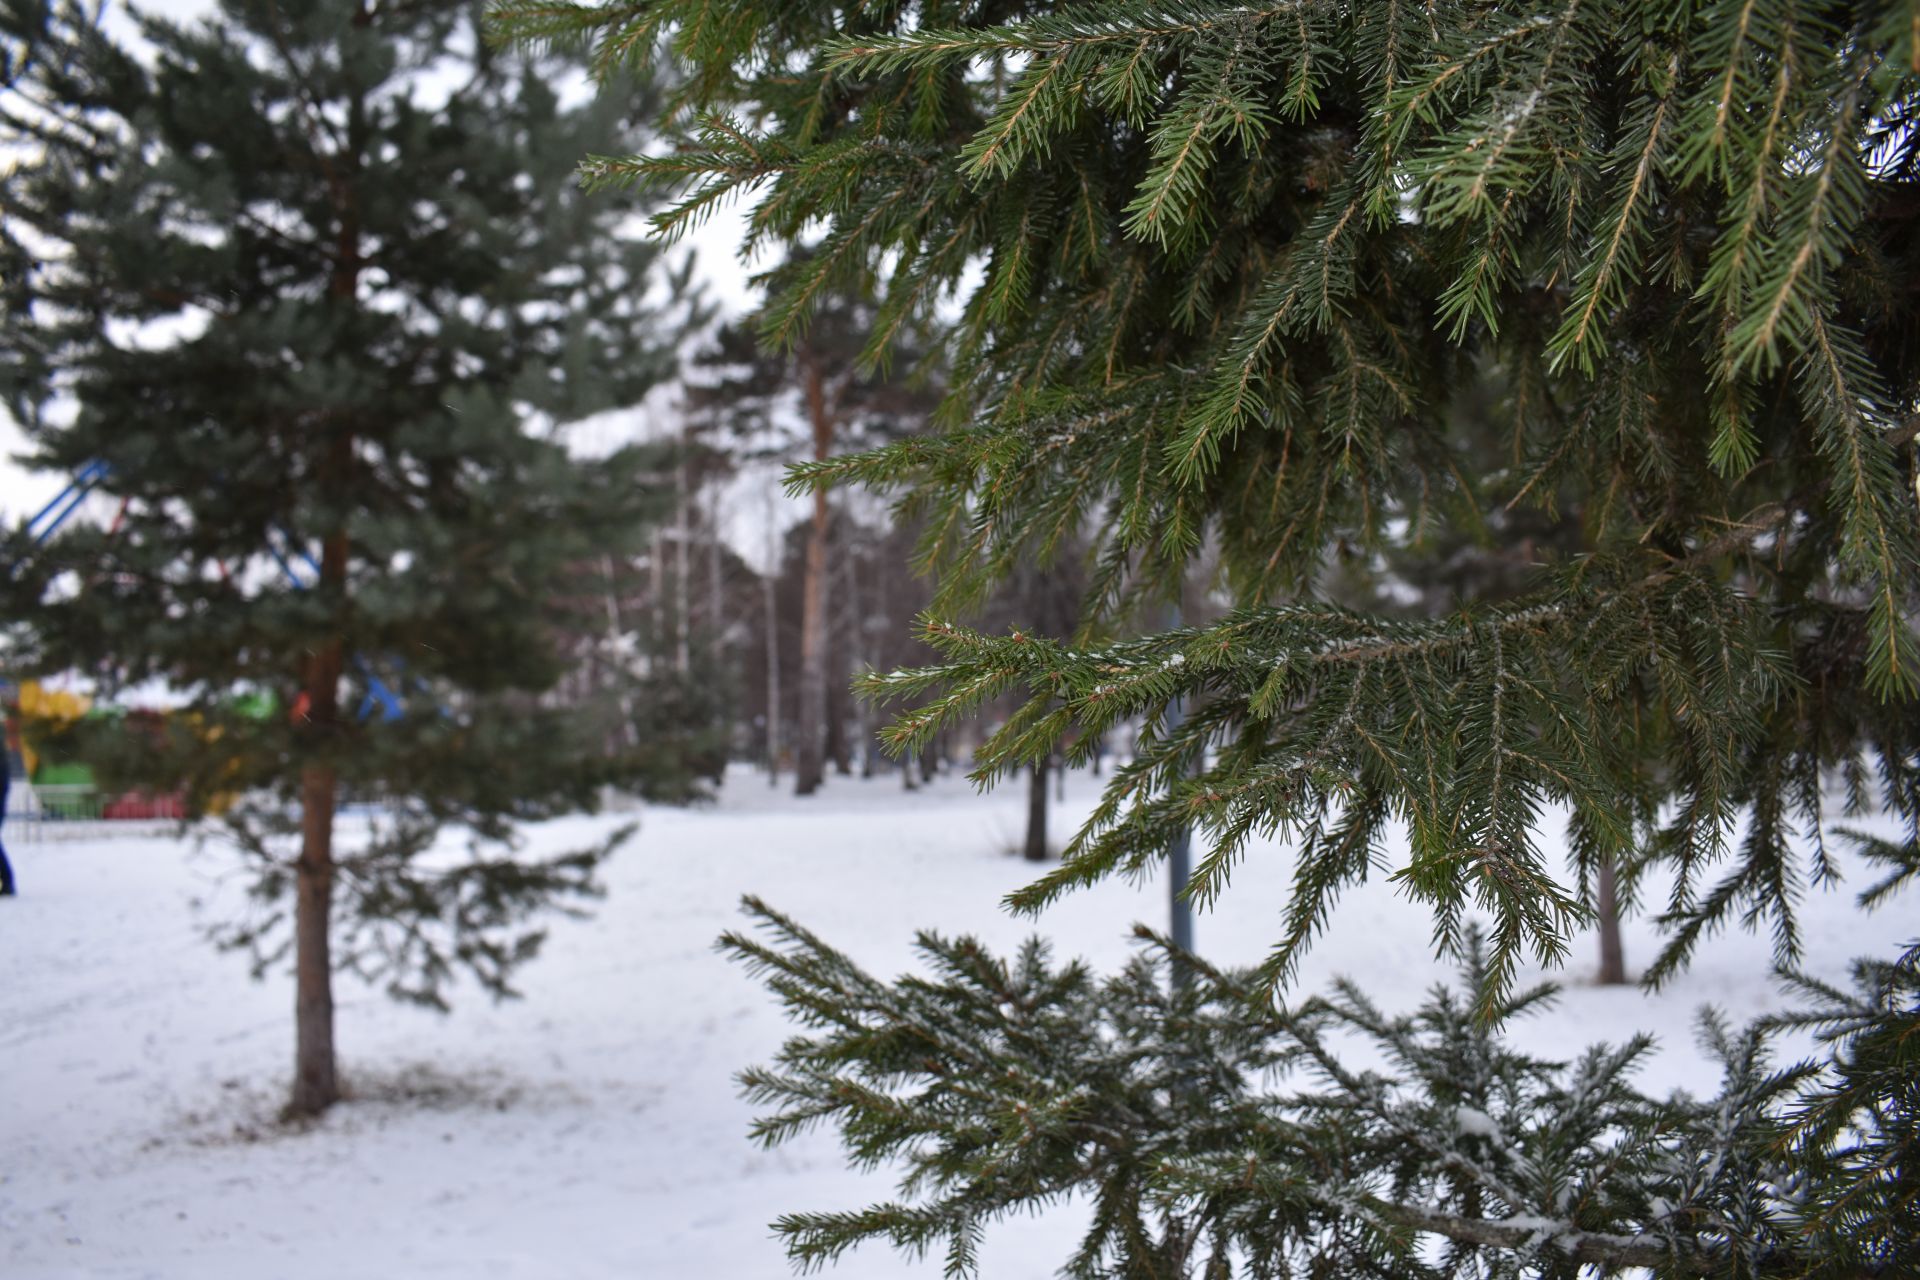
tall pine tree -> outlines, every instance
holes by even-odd
[[[348,966],[431,1005],[462,968],[498,995],[540,943],[537,909],[598,892],[593,869],[617,842],[547,859],[516,858],[513,821],[591,803],[605,758],[538,698],[562,673],[555,639],[568,601],[600,599],[590,583],[604,553],[631,547],[657,506],[664,462],[630,449],[581,466],[558,434],[564,422],[632,402],[671,369],[671,321],[641,303],[654,253],[620,231],[633,203],[583,199],[569,171],[580,152],[637,145],[626,125],[647,99],[556,92],[564,69],[487,49],[469,0],[377,5],[365,0],[233,0],[195,26],[139,15],[146,53],[115,46],[86,7],[63,0],[7,0],[0,23],[0,129],[19,166],[0,192],[0,384],[33,443],[30,465],[88,480],[122,510],[111,529],[75,523],[43,546],[15,531],[0,556],[8,666],[23,672],[73,669],[118,684],[160,680],[191,701],[163,734],[124,738],[105,755],[123,782],[186,787],[195,813],[219,807],[255,869],[256,914],[222,931],[265,966],[291,953],[297,984],[294,1114],[317,1114],[339,1098],[331,976]],[[388,813],[364,848],[335,843],[335,813],[347,797],[384,799]],[[465,859],[432,849],[448,822],[473,833]]]

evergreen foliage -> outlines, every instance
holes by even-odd
[[[0,11],[0,134],[18,166],[0,193],[0,389],[33,443],[30,465],[70,475],[90,469],[122,511],[113,528],[77,521],[46,545],[10,530],[0,554],[7,666],[21,672],[79,670],[113,688],[157,679],[191,700],[162,736],[128,737],[109,753],[109,782],[186,789],[192,814],[220,811],[252,861],[267,910],[223,934],[267,963],[298,942],[302,994],[300,1111],[332,1101],[330,967],[376,968],[396,993],[436,1004],[460,967],[498,994],[541,938],[532,911],[594,892],[593,866],[618,842],[537,864],[514,858],[513,821],[591,806],[603,780],[643,786],[669,775],[644,758],[609,763],[569,717],[539,702],[564,669],[556,638],[603,553],[631,547],[660,510],[661,457],[633,448],[581,466],[556,434],[563,423],[631,402],[671,370],[677,320],[640,300],[656,251],[620,229],[643,205],[582,197],[568,175],[574,155],[597,146],[633,145],[634,92],[567,107],[551,84],[561,67],[487,49],[466,0],[387,6],[235,0],[198,25],[138,16],[151,59],[116,46],[85,7],[62,0],[9,0]],[[342,798],[392,801],[392,817],[365,849],[332,850],[332,812]],[[427,853],[445,823],[465,825],[479,842],[468,860]],[[326,910],[337,893],[345,922],[330,960]],[[235,693],[267,694],[268,714],[240,705]]]
[[[1920,1018],[1920,950],[1887,965],[1862,966],[1853,994],[1796,978],[1815,1006],[1736,1033],[1704,1014],[1699,1034],[1724,1074],[1715,1097],[1649,1097],[1632,1082],[1650,1038],[1590,1047],[1570,1062],[1549,1061],[1514,1051],[1476,1010],[1486,956],[1477,933],[1466,935],[1460,989],[1436,988],[1415,1013],[1389,1017],[1348,984],[1291,1008],[1276,1008],[1262,974],[1218,971],[1152,937],[1133,964],[1109,979],[1052,960],[1038,939],[1004,959],[969,938],[918,937],[928,974],[883,983],[785,916],[749,900],[759,934],[728,934],[721,945],[761,974],[808,1033],[789,1040],[773,1065],[743,1075],[749,1097],[768,1108],[753,1132],[768,1147],[815,1127],[833,1126],[857,1166],[903,1165],[900,1198],[856,1211],[789,1213],[774,1224],[802,1266],[822,1265],[864,1240],[886,1241],[911,1254],[943,1251],[948,1275],[973,1275],[984,1228],[1083,1192],[1091,1202],[1090,1226],[1062,1274],[1078,1277],[1216,1276],[1563,1277],[1645,1268],[1657,1276],[1907,1276],[1920,1252],[1914,1037]],[[1833,1045],[1829,1062],[1779,1063],[1769,1042],[1784,1025],[1816,1025]],[[1547,986],[1503,998],[1498,1016],[1517,1017],[1553,998]],[[1388,1066],[1388,1074],[1349,1065],[1359,1044]],[[1170,989],[1167,969],[1177,958],[1190,980]]]
[[[673,236],[729,198],[750,201],[750,241],[807,244],[775,274],[763,337],[798,343],[817,299],[853,287],[880,299],[866,358],[881,359],[896,325],[951,300],[959,311],[942,433],[796,469],[796,485],[861,484],[895,494],[941,587],[924,633],[945,661],[865,681],[869,695],[915,699],[890,732],[903,750],[1003,694],[1028,700],[978,757],[986,780],[1131,716],[1147,727],[1058,869],[1012,899],[1027,909],[1104,875],[1156,867],[1189,827],[1205,844],[1190,895],[1209,901],[1256,835],[1289,838],[1298,872],[1282,936],[1257,977],[1210,975],[1183,1006],[1144,968],[1110,982],[930,940],[936,977],[885,988],[785,921],[785,949],[732,940],[819,1033],[749,1083],[775,1110],[764,1135],[831,1118],[860,1162],[905,1161],[909,1201],[860,1214],[786,1219],[798,1259],[817,1262],[870,1235],[915,1249],[945,1241],[958,1274],[985,1219],[1084,1189],[1099,1207],[1078,1274],[1552,1274],[1645,1265],[1665,1274],[1898,1274],[1912,1262],[1911,959],[1867,972],[1879,995],[1819,991],[1839,1052],[1828,1072],[1765,1066],[1763,1033],[1709,1035],[1728,1067],[1727,1093],[1704,1108],[1631,1090],[1632,1045],[1561,1068],[1524,1060],[1491,1038],[1525,957],[1554,965],[1589,917],[1584,879],[1611,864],[1631,897],[1655,870],[1672,883],[1657,984],[1721,927],[1769,927],[1783,965],[1799,957],[1794,900],[1835,880],[1825,782],[1840,780],[1845,814],[1884,809],[1900,824],[1889,894],[1920,850],[1920,467],[1920,30],[1911,4],[1621,0],[917,2],[845,6],[818,0],[504,0],[501,28],[526,39],[588,43],[605,72],[669,51],[689,68],[675,105],[686,136],[675,151],[587,161],[590,182],[677,187],[655,226]],[[1433,910],[1436,944],[1463,959],[1472,991],[1400,1024],[1350,992],[1275,1020],[1264,1005],[1348,884],[1385,871]],[[952,624],[953,613],[1086,530],[1098,538],[1077,635],[985,634]],[[1514,568],[1422,610],[1379,605],[1394,572],[1466,545]],[[1125,638],[1210,548],[1236,610],[1214,624]],[[1314,1045],[1332,1023],[1371,1034],[1396,1062],[1398,1081],[1349,1073]],[[1324,1088],[1298,1099],[1263,1095],[1267,1068],[1311,1063]],[[1566,810],[1576,867],[1568,884],[1539,835],[1549,810]],[[1410,832],[1409,856],[1386,866],[1389,826]]]
[[[1211,894],[1249,831],[1305,832],[1298,897],[1274,967],[1282,972],[1342,886],[1367,872],[1386,822],[1411,826],[1414,856],[1395,872],[1435,909],[1439,941],[1457,951],[1467,902],[1492,913],[1489,1009],[1523,953],[1557,962],[1584,896],[1544,866],[1533,830],[1545,805],[1570,805],[1584,869],[1611,858],[1631,884],[1654,862],[1679,870],[1664,976],[1708,933],[1738,919],[1769,921],[1783,962],[1797,954],[1791,899],[1832,867],[1792,854],[1789,831],[1822,826],[1821,771],[1843,769],[1853,798],[1920,822],[1914,460],[1920,376],[1912,279],[1920,274],[1920,51],[1902,6],[1580,0],[1526,5],[1165,2],[840,5],[678,0],[598,6],[510,1],[495,8],[504,30],[530,39],[590,40],[601,68],[627,67],[663,45],[690,68],[677,103],[690,137],[672,153],[588,160],[590,181],[678,184],[685,193],[655,224],[675,234],[723,199],[749,195],[753,241],[817,240],[781,268],[764,319],[770,341],[798,341],[814,301],[835,287],[871,287],[882,301],[867,354],[878,360],[897,324],[957,292],[962,307],[944,433],[797,470],[801,483],[871,483],[926,520],[920,563],[941,573],[943,614],[1085,525],[1101,531],[1083,647],[989,640],[931,624],[949,662],[874,690],[935,694],[895,729],[900,746],[1003,689],[1034,697],[984,757],[988,774],[1040,754],[1062,730],[1144,711],[1151,731],[1055,878],[1020,899],[1162,856],[1178,826],[1200,826],[1215,853],[1196,893]],[[1320,604],[1330,550],[1500,537],[1504,508],[1569,514],[1580,535],[1543,546],[1528,590],[1414,623]],[[1099,634],[1169,585],[1206,538],[1219,541],[1225,585],[1248,610],[1220,627],[1110,649]],[[1176,733],[1152,731],[1176,696],[1196,711]],[[1498,432],[1498,462],[1468,446]]]
[[[629,824],[603,844],[538,859],[516,857],[518,840],[509,824],[497,822],[487,838],[468,839],[464,859],[433,854],[447,820],[418,798],[399,797],[368,818],[372,833],[362,846],[339,857],[331,945],[338,967],[399,1000],[447,1012],[449,987],[464,975],[497,1000],[514,997],[517,968],[538,955],[547,931],[540,917],[549,912],[578,916],[604,892],[596,874],[600,863],[637,829]],[[210,925],[208,935],[220,948],[244,953],[257,980],[293,962],[297,940],[287,903],[295,897],[300,828],[299,815],[271,796],[246,799],[224,819],[255,859],[242,914]]]

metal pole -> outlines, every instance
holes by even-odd
[[[1194,948],[1194,930],[1192,907],[1185,894],[1191,875],[1191,829],[1183,825],[1175,836],[1169,850],[1169,934],[1171,942],[1180,952],[1192,952]],[[1170,979],[1175,994],[1185,991],[1191,984],[1190,967],[1176,958],[1171,968]],[[1176,698],[1169,706],[1164,732],[1170,737],[1184,722],[1184,698]],[[1168,625],[1170,630],[1177,630],[1182,624],[1182,610],[1178,602],[1170,610]]]
[[[1170,935],[1175,945],[1186,951],[1192,951],[1194,946],[1193,925],[1191,905],[1184,895],[1190,878],[1191,830],[1184,827],[1178,833],[1170,853]]]

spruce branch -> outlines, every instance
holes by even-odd
[[[1900,1180],[1878,1145],[1865,1152],[1829,1121],[1845,1107],[1877,1142],[1902,1140],[1907,1120],[1887,1109],[1903,1088],[1885,1069],[1913,1007],[1912,961],[1862,968],[1860,997],[1795,976],[1816,1008],[1736,1035],[1708,1016],[1702,1045],[1722,1062],[1724,1086],[1709,1099],[1650,1098],[1631,1082],[1652,1041],[1593,1047],[1566,1064],[1526,1057],[1444,986],[1411,1014],[1387,1015],[1350,984],[1289,1009],[1274,1006],[1259,975],[1219,970],[1141,930],[1145,951],[1123,972],[1097,982],[1079,965],[1055,967],[1036,943],[1004,962],[970,940],[920,939],[931,972],[883,984],[864,977],[827,944],[761,904],[748,906],[777,947],[728,938],[726,948],[778,974],[775,990],[811,1033],[785,1044],[779,1067],[742,1078],[766,1114],[755,1130],[771,1143],[826,1122],[861,1165],[901,1168],[900,1197],[862,1210],[790,1214],[776,1223],[797,1263],[811,1266],[874,1239],[916,1256],[944,1243],[957,1274],[974,1275],[982,1230],[1078,1191],[1096,1206],[1071,1266],[1079,1274],[1269,1275],[1306,1267],[1347,1273],[1572,1275],[1637,1266],[1675,1275],[1897,1274],[1914,1224],[1895,1218],[1869,1239],[1838,1233]],[[1770,1026],[1819,1026],[1848,1072],[1837,1082],[1810,1066],[1774,1069],[1766,1053]],[[1753,1212],[1755,1186],[1810,1188],[1815,1213]],[[1356,1071],[1335,1048],[1359,1036],[1385,1070]],[[852,983],[858,983],[858,1013],[823,1023],[817,1014]],[[1483,945],[1468,938],[1460,987],[1482,988]],[[1519,1016],[1553,998],[1543,987],[1503,1001],[1504,1016]],[[1183,961],[1194,966],[1186,994],[1168,994],[1164,968]],[[1800,1125],[1791,1145],[1768,1140],[1785,1123]]]

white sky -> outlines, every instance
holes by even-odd
[[[748,271],[735,256],[744,231],[744,217],[735,206],[720,209],[674,249],[675,254],[693,253],[697,261],[696,274],[726,318],[749,311],[755,300],[748,283]],[[763,564],[767,548],[766,525],[771,518],[784,524],[799,517],[801,506],[775,493],[770,501],[763,491],[777,482],[777,468],[764,468],[765,474],[743,475],[722,499],[722,515],[735,548],[752,563]],[[26,471],[14,459],[26,446],[18,425],[0,409],[0,524],[12,525],[29,517],[64,488],[69,478],[58,474]],[[671,397],[664,387],[637,409],[604,415],[580,426],[578,440],[588,451],[603,452],[629,440],[677,431],[677,414]],[[146,0],[143,11],[187,21],[213,12],[213,0]],[[124,40],[137,38],[123,5],[113,4],[107,14],[107,27]],[[96,498],[86,511],[95,514],[106,504]],[[782,508],[792,509],[784,519],[778,515]]]

